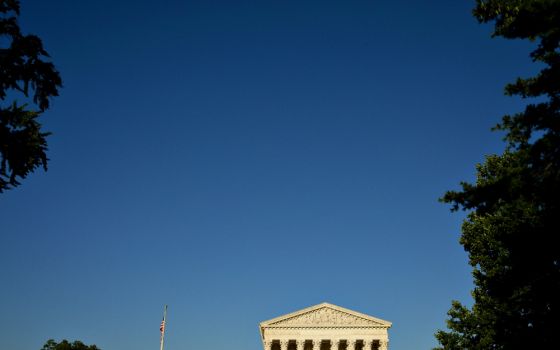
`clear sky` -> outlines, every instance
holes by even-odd
[[[22,1],[22,30],[39,35],[64,79],[64,88],[41,120],[53,134],[49,139],[49,171],[32,174],[20,188],[0,194],[0,349],[39,350],[48,338],[79,340],[107,349],[153,350],[159,347],[159,325],[164,304],[169,304],[166,350],[261,350],[258,322],[325,301],[391,321],[391,350],[428,349],[436,344],[432,333],[443,327],[452,298],[469,302],[470,270],[459,240],[461,216],[436,200],[448,189],[457,189],[459,181],[474,179],[474,164],[503,147],[499,134],[488,131],[503,113],[520,109],[520,102],[503,96],[503,84],[534,70],[528,57],[529,44],[490,38],[491,27],[478,24],[470,13],[475,1],[273,0],[125,1]]]

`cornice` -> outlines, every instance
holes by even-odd
[[[312,328],[335,328],[339,329],[356,328],[390,328],[392,324],[391,322],[332,304],[324,302],[316,305],[265,321],[260,323],[261,330],[265,328],[287,328],[291,329]],[[350,321],[348,324],[337,322],[338,318]],[[337,323],[332,323],[314,324],[314,322],[328,322],[330,319]]]

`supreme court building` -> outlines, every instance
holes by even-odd
[[[264,350],[388,350],[388,330],[392,324],[387,321],[327,303],[323,303],[260,323],[260,332]]]

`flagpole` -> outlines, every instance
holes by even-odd
[[[164,348],[164,340],[166,324],[166,319],[167,305],[165,305],[164,310],[163,319],[161,329],[161,335],[160,346],[160,350],[163,350]]]

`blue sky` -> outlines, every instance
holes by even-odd
[[[500,135],[489,131],[503,113],[519,110],[522,102],[503,96],[503,84],[534,71],[528,56],[530,44],[490,38],[491,27],[478,24],[470,13],[474,2],[428,1],[160,1],[22,1],[22,30],[39,35],[64,79],[64,88],[41,120],[53,134],[49,139],[49,171],[32,174],[21,187],[0,195],[0,348],[14,350],[39,349],[47,339],[79,339],[105,349],[156,349],[159,345],[159,324],[164,303],[169,305],[166,349],[205,349],[260,350],[258,322],[325,301],[394,322],[390,332],[391,350],[428,349],[436,345],[433,333],[443,326],[452,298],[469,302],[470,270],[458,240],[462,214],[453,214],[436,199],[461,181],[474,179],[474,165],[489,154],[502,151]]]

